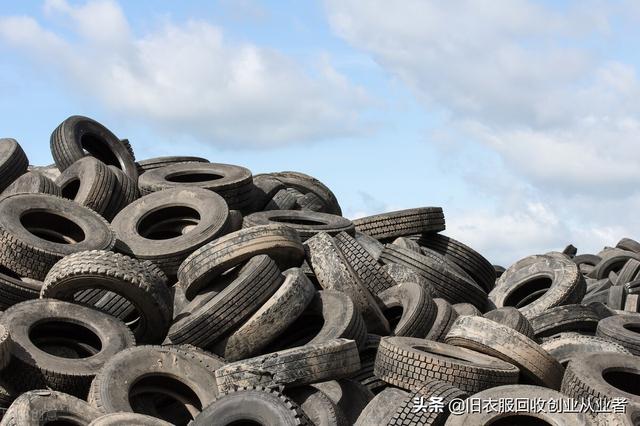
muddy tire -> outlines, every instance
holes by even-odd
[[[631,352],[621,345],[605,338],[594,336],[587,336],[569,332],[567,333],[560,333],[542,343],[541,347],[557,360],[561,364],[566,367],[569,361],[582,354],[602,352],[611,352],[631,355]]]
[[[65,422],[79,424],[88,424],[100,417],[101,413],[85,401],[64,393],[50,390],[34,390],[23,394],[15,400],[6,412],[5,412],[0,425],[5,426],[37,426],[48,423]]]
[[[61,196],[60,188],[49,178],[40,172],[34,171],[30,171],[20,176],[3,191],[1,195],[5,195],[21,193],[42,193]]]
[[[379,294],[379,297],[383,305],[383,311],[391,324],[396,324],[393,328],[393,335],[399,336],[416,337],[424,337],[429,331],[434,323],[437,312],[437,307],[430,295],[425,289],[418,284],[412,283],[407,283],[390,288]],[[399,316],[397,310],[402,310]]]
[[[623,346],[633,354],[640,356],[640,314],[632,313],[623,315],[615,315],[602,319],[597,325],[597,330],[596,335],[600,337],[608,339]]]

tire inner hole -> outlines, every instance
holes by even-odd
[[[202,409],[202,403],[194,391],[182,382],[166,375],[152,375],[141,378],[130,387],[129,394],[129,402],[134,412],[145,414],[162,419],[172,424],[179,425],[187,425]]]
[[[512,291],[505,299],[504,306],[510,306],[520,308],[528,305],[538,299],[547,292],[547,291],[552,285],[552,280],[547,277],[539,277],[525,282]]]
[[[85,240],[85,235],[81,227],[72,221],[68,219],[51,212],[41,211],[32,211],[24,214],[20,219],[21,223],[29,232],[38,237],[47,241],[63,244],[74,244]]]
[[[404,310],[402,305],[398,304],[399,305],[392,306],[384,310],[383,314],[388,321],[391,329],[395,329],[399,323],[402,317]]]
[[[29,332],[29,338],[34,345],[39,349],[45,352],[58,357],[74,359],[85,358],[92,356],[98,353],[102,350],[102,343],[99,337],[92,331],[85,327],[75,323],[64,321],[46,321],[33,326]]]
[[[201,220],[200,214],[193,208],[185,206],[172,206],[159,209],[151,212],[142,217],[137,227],[137,231],[139,235],[145,238],[153,240],[162,240],[174,238],[188,234]]]
[[[610,385],[627,393],[640,396],[640,387],[637,386],[640,381],[640,374],[637,372],[632,372],[625,370],[613,368],[615,369],[611,369],[605,370],[602,375],[604,380]]]
[[[47,420],[46,418],[40,419],[40,424],[44,426],[82,426],[86,424],[84,420],[67,417],[63,415],[63,417],[53,420]],[[57,416],[61,414],[56,413]]]
[[[80,187],[80,180],[76,178],[69,181],[61,188],[61,193],[63,198],[71,199],[71,200],[75,199]]]
[[[306,311],[295,321],[276,339],[263,351],[266,353],[273,352],[307,344],[319,334],[325,323],[323,316],[319,313]]]
[[[631,323],[633,324],[624,324],[623,326],[625,329],[635,333],[640,333],[640,324],[636,323]]]
[[[177,183],[195,183],[211,181],[218,180],[224,178],[224,176],[211,172],[183,172],[167,175],[165,178],[167,181]]]
[[[122,169],[121,163],[103,138],[90,133],[88,134],[84,134],[80,139],[80,144],[85,152],[98,159],[108,165],[112,165]]]

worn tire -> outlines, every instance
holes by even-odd
[[[185,259],[178,270],[179,283],[183,286],[187,298],[191,300],[201,290],[226,271],[255,256],[265,254],[272,258],[281,270],[300,266],[304,258],[304,248],[296,231],[280,224],[243,229],[214,240],[194,251]]]
[[[259,354],[261,350],[274,340],[299,318],[313,299],[316,292],[314,286],[299,268],[292,268],[284,272],[285,280],[268,301],[264,304],[236,330],[215,345],[212,350],[229,361],[235,361]]]
[[[525,317],[530,318],[550,308],[557,306],[578,303],[582,300],[586,291],[586,283],[576,264],[564,256],[544,255],[535,255],[522,259],[510,267],[498,280],[494,289],[489,293],[489,297],[496,307],[513,306],[519,309]]]
[[[187,343],[200,347],[206,348],[239,325],[257,310],[275,293],[282,283],[284,279],[274,261],[266,255],[258,255],[251,259],[241,267],[220,278],[210,289],[193,299],[184,309],[182,314],[178,316],[169,329],[168,338],[172,343]]]
[[[169,165],[191,162],[202,163],[207,163],[210,161],[202,157],[190,156],[165,156],[163,157],[157,157],[141,160],[136,163],[139,175],[151,170]]]
[[[311,266],[320,284],[324,289],[341,291],[349,295],[362,315],[368,330],[373,333],[388,335],[390,329],[388,322],[384,316],[377,301],[364,285],[360,277],[349,264],[333,239],[329,234],[323,232],[316,235],[305,242],[305,247],[307,254],[307,260]]]
[[[223,198],[210,191],[194,187],[165,190],[139,198],[120,211],[113,220],[112,224],[118,239],[117,250],[142,260],[149,260],[155,263],[169,276],[175,276],[179,266],[190,253],[219,236],[224,229],[229,216],[229,210]]]
[[[137,199],[139,195],[137,184],[121,170],[114,166],[108,166],[109,169],[115,177],[114,189],[103,215],[106,219],[110,221],[125,207]]]
[[[361,281],[372,295],[376,295],[396,285],[394,280],[356,239],[343,231],[334,237],[334,242],[340,250],[355,273],[359,276]]]
[[[520,368],[523,379],[554,389],[559,389],[564,369],[557,361],[532,340],[510,328],[485,318],[474,316],[465,316],[458,318],[449,331],[445,339],[446,343],[478,351],[498,358],[515,365]]]
[[[401,401],[402,401],[410,395],[408,392],[397,388],[389,387],[383,390],[374,397],[361,413],[354,426],[387,425],[396,412]]]
[[[147,426],[172,426],[172,424],[151,416],[137,413],[109,413],[111,414],[102,415],[90,423],[89,426],[119,426],[124,425]]]
[[[536,338],[534,330],[528,319],[517,309],[513,307],[502,307],[488,312],[483,315],[486,318],[513,329],[518,332],[535,341]]]
[[[278,180],[287,186],[298,190],[303,193],[311,193],[318,197],[322,201],[324,206],[323,211],[328,213],[342,216],[342,212],[339,204],[333,192],[325,185],[317,179],[313,177],[300,172],[289,171],[271,173],[268,175]]]
[[[221,367],[219,362],[212,366],[197,356],[179,347],[157,346],[140,346],[121,351],[110,359],[98,373],[92,382],[88,398],[89,403],[104,413],[123,412],[140,412],[145,394],[165,395],[180,403],[192,407],[191,417],[214,401],[217,395],[217,389],[213,369]],[[189,419],[186,415],[179,418],[162,418],[171,423],[187,423]]]
[[[111,250],[115,242],[115,236],[108,223],[95,212],[72,201],[47,194],[13,194],[0,199],[0,263],[21,276],[43,280],[51,267],[64,256],[77,252],[88,250]],[[42,223],[48,224],[43,228]]]
[[[602,319],[597,325],[596,335],[610,340],[623,346],[633,354],[640,356],[640,314],[636,313],[630,313],[622,315],[615,315]]]
[[[476,251],[464,244],[452,238],[439,234],[430,233],[422,235],[418,242],[421,245],[436,251],[441,254],[464,270],[487,292],[491,291],[495,285],[496,277],[496,271],[489,261]]]
[[[357,349],[354,341],[345,339],[335,339],[327,342],[306,345],[259,356],[227,364],[215,371],[218,390],[223,393],[239,388],[251,386],[280,387],[294,387],[348,376],[360,369],[360,362]]]
[[[20,176],[2,192],[3,197],[5,195],[21,193],[42,193],[61,196],[61,190],[52,180],[40,172],[34,171],[30,171]]]
[[[224,198],[230,209],[240,210],[245,213],[249,211],[252,203],[253,188],[251,171],[243,167],[227,164],[196,162],[173,164],[147,171],[139,178],[138,185],[140,192],[145,195],[150,193],[173,188],[187,188],[196,187],[212,191]]]
[[[0,426],[39,426],[45,424],[53,424],[57,422],[72,424],[85,425],[100,417],[100,412],[86,402],[73,396],[60,392],[48,390],[33,390],[23,394],[14,401],[4,414]]]
[[[531,318],[530,323],[534,330],[535,336],[539,339],[563,332],[569,332],[574,331],[589,334],[594,334],[601,317],[589,305],[583,305],[573,304],[569,305],[558,306],[547,310]]]
[[[298,405],[310,420],[313,425],[318,426],[347,426],[351,424],[347,420],[342,412],[330,398],[317,388],[309,385],[286,390],[285,395]]]
[[[357,231],[364,233],[379,240],[390,240],[415,234],[434,232],[439,232],[445,230],[445,218],[441,207],[424,207],[397,211],[370,216],[354,220],[354,224]]]
[[[137,260],[124,255],[105,251],[88,251],[72,254],[62,259],[48,273],[41,291],[41,297],[79,302],[77,293],[91,289],[98,289],[114,293],[132,305],[137,319],[132,328],[138,344],[160,343],[165,337],[173,316],[171,295],[167,283],[167,277],[157,266],[150,262]],[[128,319],[113,303],[105,304],[89,303],[90,306],[118,317],[123,320]]]
[[[53,131],[50,141],[51,152],[56,165],[62,172],[78,160],[86,156],[92,156],[108,165],[113,165],[119,168],[133,180],[137,181],[138,175],[135,160],[126,144],[105,127],[96,121],[86,117],[78,116],[71,116],[65,120]]]
[[[399,405],[396,412],[388,424],[388,426],[410,426],[414,425],[437,426],[442,426],[450,414],[449,405],[453,400],[467,399],[468,394],[451,384],[437,379],[434,379],[426,382],[422,385]],[[442,405],[442,410],[426,409],[416,410],[416,401],[430,403],[434,401],[439,401]]]
[[[435,298],[434,301],[436,305],[436,317],[429,331],[425,336],[425,339],[442,342],[451,327],[458,316],[457,312],[453,308],[446,300],[439,298]]]
[[[214,424],[227,425],[238,424],[249,424],[295,426],[309,426],[313,424],[298,405],[279,391],[262,387],[246,387],[219,397],[197,416],[192,426],[208,426]]]
[[[111,316],[90,308],[62,301],[46,299],[28,301],[12,306],[3,313],[2,320],[11,333],[11,361],[4,373],[7,380],[18,390],[24,391],[41,388],[45,386],[83,398],[85,397],[91,381],[95,375],[109,359],[119,352],[136,344],[133,335],[124,323]],[[52,355],[41,348],[56,345],[78,349],[86,354],[76,359]]]
[[[109,202],[115,190],[116,181],[116,177],[106,165],[93,157],[83,157],[70,166],[56,179],[55,183],[60,189],[62,197],[75,201],[80,204],[89,208],[101,215],[107,210]]]
[[[607,353],[597,353],[581,354],[569,362],[562,383],[561,392],[573,398],[594,401],[609,401],[613,398],[624,398],[628,400],[627,410],[640,408],[640,396],[637,391],[637,381],[640,374],[640,362],[636,356],[623,354],[605,352]]]
[[[481,310],[484,310],[487,298],[487,293],[472,280],[462,275],[451,265],[443,259],[436,257],[423,254],[418,254],[403,248],[387,244],[380,258],[385,263],[396,263],[410,267],[416,272],[426,278],[433,287],[437,295],[451,303],[460,303],[467,302],[472,304]]]
[[[303,242],[319,233],[327,233],[332,236],[334,236],[341,232],[345,232],[350,235],[354,235],[354,225],[350,220],[341,216],[325,213],[309,211],[287,210],[272,210],[268,211],[257,212],[249,215],[244,218],[243,227],[248,228],[260,225],[277,224],[285,225],[297,230]]]
[[[28,164],[28,160],[26,155],[16,139],[4,138],[0,140],[0,192],[2,192],[12,183],[22,175],[27,172]]]
[[[412,283],[406,283],[401,285],[395,286],[379,294],[379,297],[383,305],[383,310],[393,329],[393,335],[399,336],[416,337],[424,337],[429,331],[434,323],[437,312],[437,307],[430,295],[425,289],[418,284]],[[401,308],[401,314],[396,313]]]
[[[311,385],[324,393],[336,406],[342,413],[350,425],[355,423],[362,412],[368,404],[374,397],[373,393],[366,387],[357,381],[349,379],[339,379],[325,382],[322,382]]]
[[[542,343],[541,347],[557,360],[564,368],[572,359],[585,353],[604,352],[611,352],[631,355],[631,353],[623,346],[608,339],[595,336],[587,336],[572,332],[564,332],[556,335]]]
[[[429,340],[405,337],[385,337],[381,339],[376,359],[374,373],[382,380],[406,390],[415,391],[425,382],[435,379],[443,380],[463,390],[474,393],[484,389],[504,384],[517,383],[519,370],[513,365],[494,357],[471,350]]]

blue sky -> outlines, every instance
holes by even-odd
[[[80,114],[96,118],[120,136],[131,139],[138,158],[172,154],[201,155],[213,161],[244,165],[256,173],[294,169],[314,175],[333,188],[348,218],[421,205],[444,207],[449,234],[482,251],[492,262],[508,264],[522,256],[561,248],[571,241],[583,252],[595,252],[623,236],[640,237],[638,182],[640,178],[638,53],[638,21],[640,9],[634,2],[428,1],[387,2],[350,0],[317,2],[235,0],[174,2],[170,1],[47,0],[5,3],[0,11],[0,127],[3,137],[14,137],[23,145],[33,165],[51,163],[48,142],[52,129],[69,115]]]

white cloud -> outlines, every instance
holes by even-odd
[[[259,146],[284,144],[360,134],[364,128],[361,113],[369,102],[364,90],[353,85],[324,58],[319,58],[313,76],[292,59],[278,52],[248,43],[233,43],[226,40],[221,29],[202,21],[191,21],[181,24],[168,22],[156,30],[139,36],[135,35],[118,4],[109,0],[94,0],[78,6],[69,4],[66,0],[47,0],[44,7],[47,18],[55,24],[60,22],[66,27],[56,30],[56,25],[46,26],[29,17],[0,17],[0,40],[24,52],[50,71],[57,71],[78,93],[94,98],[128,120],[142,120],[161,130],[193,136],[207,143],[231,146]]]
[[[328,17],[335,32],[357,48],[365,51],[394,78],[408,85],[427,110],[449,118],[433,135],[445,161],[456,164],[456,173],[467,174],[471,190],[482,184],[495,184],[478,192],[491,194],[491,199],[447,214],[447,230],[498,261],[562,247],[571,241],[584,250],[595,251],[604,244],[614,244],[622,236],[634,236],[640,225],[633,212],[639,201],[640,163],[640,87],[635,66],[609,53],[630,39],[628,23],[639,15],[630,2],[617,3],[592,1],[546,4],[525,0],[494,2],[475,0],[386,2],[357,0],[325,0]],[[500,158],[500,164],[482,162],[485,156],[470,159],[462,151],[471,141]]]

